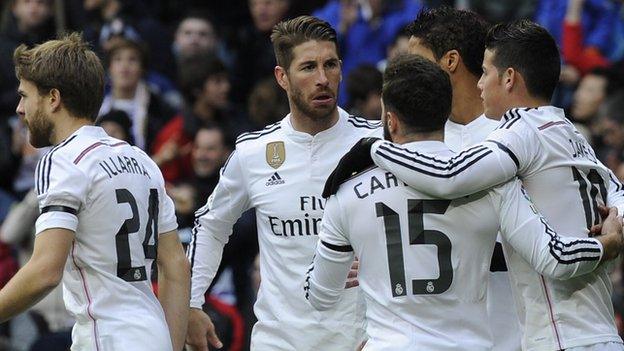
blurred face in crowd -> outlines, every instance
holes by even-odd
[[[205,81],[203,88],[198,99],[199,102],[216,109],[221,109],[226,107],[228,103],[228,97],[231,86],[229,79],[226,73],[219,73],[208,77]]]
[[[179,52],[183,56],[191,56],[203,52],[211,52],[215,50],[217,43],[217,38],[211,23],[203,19],[197,18],[187,18],[180,23],[175,35],[175,45]]]
[[[216,174],[225,161],[228,155],[228,151],[225,145],[223,133],[218,129],[200,129],[195,138],[191,155],[194,172],[201,177],[205,177]]]
[[[19,29],[22,31],[28,31],[41,25],[47,20],[49,19],[52,14],[51,0],[15,0],[12,11],[18,22]]]
[[[261,32],[269,32],[273,27],[276,24],[285,16],[288,9],[288,0],[249,0],[249,6],[252,19],[255,27]]]
[[[478,83],[478,87],[481,91],[481,97],[483,100],[484,112],[487,117],[495,119],[500,119],[509,108],[506,103],[506,90],[503,82],[503,78],[494,64],[495,52],[488,49],[485,50],[483,65],[483,73]]]
[[[589,74],[584,77],[583,78],[574,94],[572,106],[572,115],[576,120],[585,121],[590,119],[595,116],[599,108],[605,97],[606,93],[607,79],[602,76]]]
[[[329,118],[336,109],[338,87],[342,78],[341,71],[341,63],[338,57],[336,45],[330,41],[320,41],[312,40],[303,43],[293,48],[293,60],[287,69],[278,66],[278,82],[287,92],[291,104],[291,108],[314,120],[321,120]]]
[[[141,78],[143,72],[142,67],[140,54],[135,48],[122,48],[117,50],[111,56],[109,69],[109,73],[112,83],[114,89],[130,90],[136,88]]]
[[[30,135],[29,140],[31,145],[37,148],[45,147],[51,145],[51,138],[54,131],[54,126],[50,120],[48,115],[45,110],[43,102],[44,96],[40,95],[38,90],[34,83],[23,79],[19,83],[18,92],[21,98],[17,107],[16,112],[23,122],[28,128]]]
[[[404,54],[409,52],[409,46],[410,40],[408,37],[404,36],[400,36],[400,37],[396,39],[395,43],[388,47],[387,54],[387,60],[389,61],[401,54]]]
[[[128,136],[121,125],[113,121],[103,121],[100,125],[109,136],[122,140],[127,140]]]

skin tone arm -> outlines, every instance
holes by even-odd
[[[176,231],[172,231],[159,235],[157,263],[158,264],[159,300],[163,308],[170,333],[174,350],[183,350],[189,314],[188,302],[190,298],[190,265],[185,255]]]
[[[624,240],[622,224],[622,216],[618,214],[617,207],[609,207],[599,206],[600,213],[604,220],[602,224],[593,226],[590,231],[590,234],[603,234],[593,237],[602,243],[603,249],[603,255],[601,259],[601,262],[607,261],[616,258],[624,249]]]
[[[60,283],[63,275],[63,271],[74,237],[74,232],[66,229],[52,228],[44,231],[36,236],[33,254],[29,261],[18,272],[0,292],[0,323],[1,323],[26,310],[38,302]]]

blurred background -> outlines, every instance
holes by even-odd
[[[624,10],[621,0],[428,0],[227,0],[2,0],[0,12],[0,288],[30,256],[38,207],[34,187],[34,167],[47,150],[30,147],[27,132],[14,112],[19,99],[11,55],[19,44],[35,45],[66,31],[81,31],[101,58],[107,73],[106,95],[97,122],[110,134],[144,149],[162,169],[170,196],[175,200],[181,239],[188,244],[194,211],[203,205],[219,179],[219,170],[233,148],[236,135],[281,120],[289,110],[286,96],[273,77],[275,60],[270,39],[271,28],[281,20],[309,13],[328,21],[337,30],[344,75],[338,103],[351,113],[371,119],[380,119],[381,73],[388,59],[407,50],[408,38],[404,30],[421,9],[442,6],[471,9],[493,23],[529,17],[547,28],[556,39],[562,52],[562,73],[552,104],[562,108],[592,144],[598,156],[622,181],[624,177]],[[258,251],[254,213],[250,210],[239,221],[225,250],[218,276],[208,293],[205,309],[213,319],[227,351],[247,350],[254,319],[252,308],[259,282]],[[60,287],[29,311],[0,326],[0,350],[37,351],[68,350],[73,319],[65,311]],[[624,284],[620,260],[613,274],[614,291],[613,298],[620,334],[624,334],[623,313]]]

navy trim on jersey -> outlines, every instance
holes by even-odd
[[[549,242],[550,252],[553,257],[560,263],[565,264],[571,264],[582,261],[594,261],[600,259],[600,248],[598,243],[592,240],[578,239],[566,244],[560,241],[559,238],[543,217],[539,219],[545,227],[545,232],[551,237],[551,241]],[[569,256],[572,255],[577,255],[577,257],[569,259],[566,259],[562,256]]]
[[[385,149],[386,145],[394,149],[398,153],[403,153],[415,156],[425,160],[440,164],[444,166],[448,166],[448,164],[456,161],[461,162],[462,158],[467,158],[475,155],[484,150],[489,150],[485,145],[479,144],[466,149],[462,151],[445,161],[441,160],[434,156],[429,156],[425,154],[422,154],[417,151],[411,151],[408,149],[399,146],[392,143],[387,143],[389,144],[379,146]],[[425,165],[430,165],[427,163],[422,163]],[[436,166],[431,165],[434,169]]]
[[[490,268],[490,272],[508,271],[508,268],[506,264],[504,253],[502,247],[502,243],[496,242],[491,260]]]
[[[224,173],[232,157],[236,151],[235,149],[234,151],[232,151],[226,160],[221,169],[221,174],[225,174]]]
[[[244,141],[257,139],[265,135],[272,133],[277,130],[281,129],[281,121],[270,125],[259,131],[243,133],[237,137],[236,144],[237,144]]]
[[[192,231],[191,243],[190,241],[189,245],[188,250],[191,266],[191,277],[192,275],[192,270],[194,266],[196,249],[197,245],[196,244],[198,230],[201,225],[198,219],[203,216],[209,212],[209,208],[207,205],[206,208],[202,210],[201,208],[195,213],[195,217],[194,224]]]
[[[367,120],[361,117],[351,115],[347,118],[347,122],[351,123],[354,126],[358,128],[375,129],[380,128],[381,126],[381,122],[379,121],[374,121]]]
[[[404,149],[388,144],[403,152],[398,152],[389,148],[384,145],[379,146],[376,152],[378,155],[392,162],[403,166],[409,169],[428,175],[441,178],[449,178],[460,173],[486,156],[492,153],[492,150],[482,145],[479,145],[465,151],[447,161],[443,161],[430,157],[422,155],[417,152]],[[437,166],[422,160],[423,158],[427,160],[437,162],[445,166]],[[426,167],[426,168],[415,165],[420,164]],[[452,172],[454,168],[460,168]],[[398,156],[397,158],[390,155]],[[425,169],[430,168],[431,170]]]
[[[309,295],[310,285],[309,280],[310,282],[310,274],[314,269],[314,260],[316,256],[316,253],[315,253],[312,259],[312,263],[309,267],[306,273],[306,277],[304,285],[305,297],[308,301],[309,299]]]
[[[621,183],[616,179],[612,173],[613,172],[609,172],[610,181],[614,183],[616,187],[616,191],[621,191],[623,187]]]
[[[49,187],[52,158],[54,152],[63,147],[73,140],[77,135],[72,136],[56,146],[45,155],[39,162],[37,168],[37,180],[36,184],[37,190],[37,194],[40,195],[46,192]]]
[[[485,141],[491,142],[495,144],[503,151],[508,154],[515,164],[518,169],[520,168],[519,163],[519,161],[515,154],[508,148],[504,145],[496,141],[492,140],[487,140]]]
[[[43,207],[41,211],[41,215],[42,214],[49,212],[64,212],[69,213],[73,215],[77,215],[77,210],[67,206],[57,205],[52,205],[50,206]]]
[[[513,123],[514,124],[517,120],[521,119],[520,118],[519,114],[517,114],[513,113],[518,109],[512,109],[508,111],[507,111],[503,117],[504,122],[500,125],[499,125],[497,129],[509,129]]]
[[[334,251],[341,252],[352,252],[353,250],[352,246],[350,245],[337,245],[326,242],[321,240],[321,244],[322,244],[326,247]]]

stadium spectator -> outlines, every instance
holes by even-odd
[[[272,77],[276,63],[270,39],[271,28],[281,20],[287,17],[291,0],[249,0],[248,5],[252,20],[252,24],[244,27],[237,33],[235,59],[232,81],[234,89],[233,101],[241,104],[245,103],[250,92],[255,85],[264,78]]]
[[[330,23],[337,31],[339,36],[340,54],[343,65],[343,76],[348,76],[351,71],[360,65],[366,63],[374,65],[386,58],[386,49],[394,40],[398,32],[413,20],[422,8],[422,3],[417,0],[402,0],[398,1],[382,0],[370,0],[366,1],[348,0],[344,1],[332,0],[324,7],[314,12],[314,15]],[[340,105],[345,105],[348,100],[346,85],[342,84],[338,101]]]
[[[213,55],[207,56],[194,56],[185,61],[181,66],[180,77],[181,88],[187,103],[183,111],[163,127],[158,135],[152,148],[153,159],[160,167],[166,181],[174,183],[190,175],[192,171],[190,154],[192,147],[192,140],[200,126],[208,124],[215,124],[225,131],[227,145],[233,145],[233,140],[235,136],[249,129],[249,125],[245,117],[240,113],[229,102],[230,82],[226,67],[220,59]]]
[[[144,150],[149,150],[156,136],[161,129],[175,114],[174,110],[156,93],[150,89],[143,78],[147,65],[145,52],[141,45],[133,41],[117,38],[111,44],[107,53],[107,66],[111,87],[110,91],[106,94],[98,115],[103,115],[114,109],[124,111],[132,120],[132,137],[136,146]]]
[[[53,37],[56,30],[53,15],[52,0],[8,0],[4,5],[6,13],[0,26],[0,118],[5,118],[14,114],[15,108],[19,99],[16,90],[18,83],[13,70],[12,55],[15,48],[20,44],[32,45],[40,43]]]
[[[281,89],[273,77],[269,77],[257,83],[251,92],[248,101],[248,110],[250,122],[257,127],[268,125],[278,121],[288,113],[289,107],[286,93]]]
[[[130,144],[134,145],[134,139],[132,133],[132,122],[127,113],[121,110],[117,110],[113,109],[98,118],[96,125],[101,126],[109,136],[128,142]]]
[[[378,120],[381,115],[381,91],[383,80],[381,72],[375,66],[368,64],[364,64],[354,69],[348,76],[346,81],[347,91],[349,98],[346,109],[353,115],[361,116],[368,119]]]
[[[583,72],[588,72],[593,66],[604,66],[605,60],[615,54],[614,35],[621,6],[620,2],[609,0],[540,0],[535,13],[535,20],[547,29],[553,36],[559,46],[563,48],[563,58],[569,63],[574,65]]]

